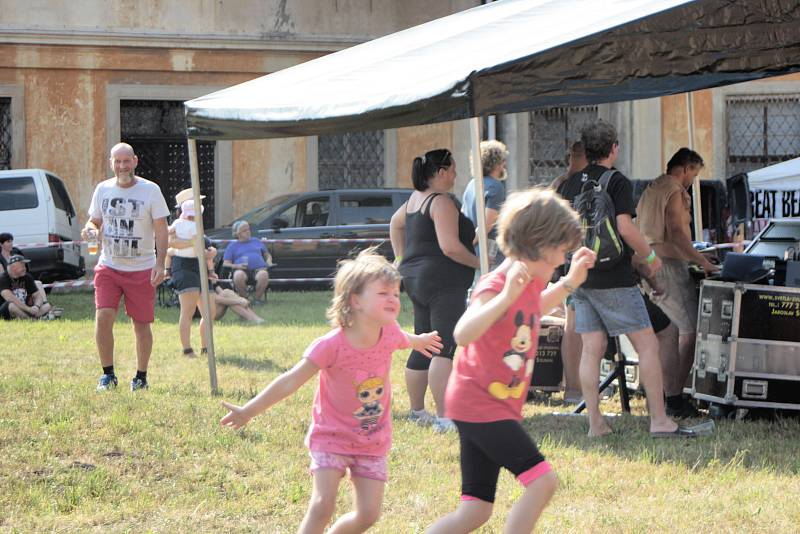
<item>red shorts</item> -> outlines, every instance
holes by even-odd
[[[125,300],[125,308],[127,315],[137,322],[150,323],[154,322],[154,311],[156,288],[151,285],[150,280],[152,270],[148,269],[140,271],[119,271],[103,265],[99,265],[94,269],[95,303],[97,309],[106,308],[118,309],[120,299],[124,294]]]

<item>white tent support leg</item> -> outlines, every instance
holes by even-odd
[[[205,337],[208,343],[208,365],[209,369],[211,393],[216,395],[218,391],[213,334],[213,317],[211,317],[208,284],[208,272],[205,259],[205,253],[203,220],[202,216],[195,216],[196,234],[201,237],[195,240],[195,250],[199,266],[201,285],[201,297],[200,302],[204,320]],[[201,206],[200,191],[199,169],[197,155],[196,140],[189,138],[188,143],[192,191],[195,206]],[[199,215],[201,210],[196,210]]]
[[[480,117],[475,117],[470,120],[471,151],[472,157],[471,173],[474,180],[475,188],[476,214],[478,223],[476,231],[478,235],[478,243],[480,251],[479,257],[481,274],[488,273],[488,248],[485,215],[485,205],[482,168],[480,152]]]
[[[694,233],[696,241],[703,241],[702,212],[702,208],[700,178],[699,173],[692,185]],[[686,95],[687,117],[688,148],[694,151],[694,127],[693,104],[692,93],[687,91]]]

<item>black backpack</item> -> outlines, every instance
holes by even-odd
[[[611,197],[607,192],[608,183],[617,170],[607,170],[596,180],[589,179],[584,182],[580,193],[573,199],[573,206],[580,216],[581,224],[585,231],[583,245],[595,252],[597,256],[594,268],[601,271],[610,270],[624,257],[624,244],[617,230],[615,206]]]

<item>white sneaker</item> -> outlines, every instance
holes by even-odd
[[[409,415],[409,420],[415,422],[421,426],[426,426],[430,425],[435,421],[436,417],[432,414],[424,409],[420,410],[410,410]]]
[[[457,430],[455,425],[451,419],[443,417],[436,417],[433,423],[433,431],[436,433],[444,433],[453,432]]]

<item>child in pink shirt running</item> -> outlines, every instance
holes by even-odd
[[[348,468],[355,490],[355,509],[339,518],[327,533],[366,531],[379,518],[387,472],[387,454],[391,444],[391,400],[390,373],[392,352],[410,347],[429,356],[443,348],[437,332],[415,335],[402,331],[397,322],[400,306],[400,275],[396,268],[372,248],[360,253],[356,259],[341,262],[335,278],[334,296],[327,315],[335,329],[310,344],[300,362],[277,378],[260,393],[242,407],[222,402],[231,411],[220,420],[223,426],[239,428],[247,424],[251,418],[293,393],[319,371],[320,376],[312,411],[312,423],[306,438],[306,444],[310,450],[313,490],[308,510],[297,532],[321,534],[333,515],[340,480]]]
[[[519,421],[530,383],[537,346],[539,323],[542,313],[550,310],[585,281],[588,269],[594,265],[595,254],[586,248],[579,249],[573,256],[568,274],[550,288],[545,289],[556,267],[564,263],[566,253],[575,249],[583,238],[579,217],[561,197],[549,190],[536,188],[511,195],[503,205],[497,221],[498,243],[506,259],[500,266],[480,279],[472,293],[470,305],[455,327],[455,339],[464,350],[457,358],[447,386],[445,398],[446,416],[452,419],[459,433],[462,477],[461,502],[457,509],[432,525],[427,534],[467,533],[477,529],[491,518],[498,476],[501,468],[509,470],[525,488],[507,518],[504,533],[529,533],[557,488],[557,477]]]

